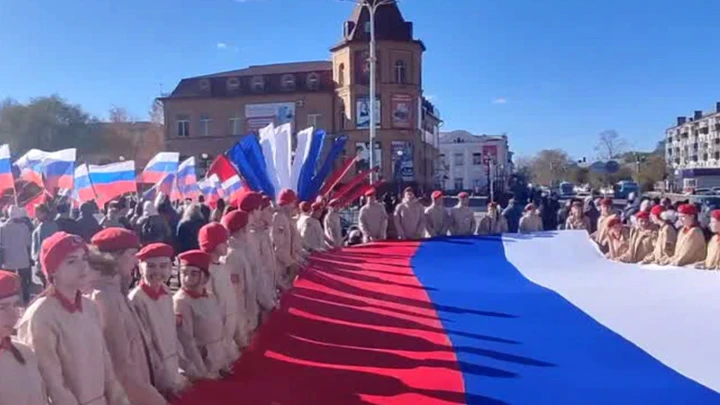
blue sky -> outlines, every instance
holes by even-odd
[[[720,98],[720,43],[718,39],[720,0],[595,1],[564,0],[400,0],[404,16],[415,23],[415,34],[428,48],[424,58],[424,90],[442,112],[446,130],[459,129],[492,134],[508,132],[512,149],[525,156],[543,148],[560,147],[577,157],[592,157],[597,134],[606,129],[615,129],[636,149],[651,149],[678,115],[690,115],[694,109],[711,110]],[[113,104],[127,108],[135,117],[144,118],[153,98],[163,91],[170,91],[182,77],[240,68],[248,65],[329,58],[328,48],[340,39],[342,22],[349,16],[353,4],[334,0],[146,0],[96,1],[0,0],[0,98],[11,97],[24,101],[31,97],[57,93],[102,118]]]

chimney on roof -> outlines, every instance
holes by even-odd
[[[694,119],[697,120],[701,118],[702,118],[702,111],[700,110],[695,110],[694,113]]]
[[[720,101],[718,102],[716,102],[716,112],[719,113],[720,113]]]
[[[687,120],[687,117],[683,116],[678,116],[677,119],[677,125],[679,126],[685,124]]]

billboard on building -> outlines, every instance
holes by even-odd
[[[413,144],[411,142],[403,141],[392,141],[392,145],[391,149],[392,153],[393,173],[393,179],[405,181],[415,181]]]
[[[359,157],[355,164],[357,172],[370,169],[370,153],[369,142],[356,142],[356,146],[355,153]],[[381,143],[376,141],[374,146],[373,153],[374,160],[373,164],[377,166],[381,165],[382,150],[381,149]]]
[[[359,129],[366,129],[370,127],[370,114],[369,116],[370,108],[369,97],[367,96],[357,97],[356,106],[356,127]],[[375,103],[375,113],[376,127],[380,127],[381,115],[381,108],[380,99],[376,96]]]
[[[392,116],[392,126],[395,128],[410,128],[412,125],[413,97],[405,94],[393,94],[391,98]]]
[[[275,103],[253,104],[249,104],[245,106],[245,128],[246,132],[255,132],[273,122],[276,126],[288,123],[294,124],[295,120],[295,102],[288,102],[286,103]]]

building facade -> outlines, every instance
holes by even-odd
[[[490,181],[493,181],[494,190],[499,191],[506,190],[510,177],[513,172],[512,155],[506,135],[474,135],[466,131],[454,131],[441,134],[439,147],[440,157],[440,170],[442,174],[442,189],[453,192],[468,191],[478,194],[489,194]]]
[[[348,157],[361,154],[356,170],[367,168],[369,159],[369,15],[366,7],[356,6],[349,20],[344,23],[342,40],[330,49],[330,61],[314,61],[255,66],[237,70],[182,79],[170,95],[163,98],[166,128],[165,141],[167,150],[180,152],[183,157],[196,156],[201,167],[228,149],[244,136],[252,134],[272,122],[276,124],[292,123],[295,133],[311,125],[333,135],[347,135],[349,139],[344,154]],[[423,95],[422,76],[422,57],[425,50],[423,43],[413,37],[413,24],[405,21],[396,4],[378,7],[375,17],[377,46],[376,131],[374,161],[381,166],[381,176],[388,182],[415,183],[425,189],[430,188],[435,182],[440,119],[439,112]]]
[[[715,111],[705,113],[700,110],[694,111],[693,117],[677,116],[676,125],[666,130],[666,161],[672,170],[674,186],[676,190],[702,188],[702,185],[697,185],[697,180],[712,177],[720,177],[720,102],[716,102]]]

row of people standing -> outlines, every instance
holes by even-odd
[[[81,237],[58,231],[43,241],[40,253],[42,268],[48,281],[48,288],[34,300],[19,320],[19,310],[22,306],[19,277],[12,272],[0,271],[0,400],[0,404],[61,404],[122,405],[166,404],[196,380],[220,378],[232,372],[232,366],[249,343],[255,330],[278,305],[280,294],[290,288],[297,272],[305,264],[307,253],[302,247],[295,216],[298,199],[291,190],[282,190],[274,208],[269,198],[250,192],[238,200],[238,206],[216,222],[202,226],[197,235],[199,248],[178,254],[181,288],[173,295],[167,285],[175,253],[173,246],[163,243],[151,243],[141,248],[141,240],[134,231],[112,226],[95,234],[89,246]],[[138,263],[141,275],[140,284],[130,290],[133,270]],[[17,327],[17,338],[11,337],[12,329]]]

